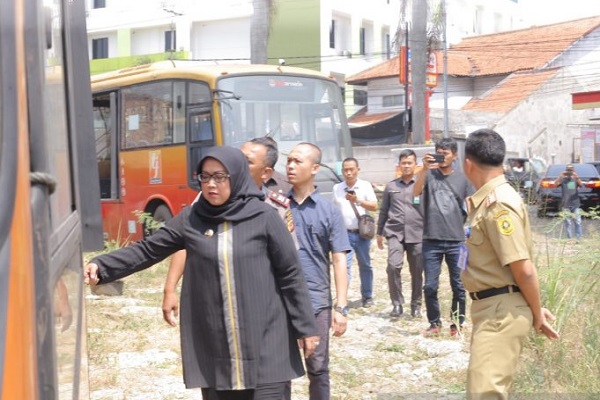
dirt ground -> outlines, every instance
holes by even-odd
[[[351,309],[347,332],[343,337],[331,339],[331,375],[332,399],[464,399],[465,372],[468,361],[469,323],[461,337],[451,337],[449,331],[449,318],[444,321],[444,330],[439,337],[427,338],[419,334],[428,326],[424,313],[421,318],[411,318],[405,315],[399,318],[390,318],[389,313],[391,309],[385,272],[387,251],[377,249],[374,242],[371,252],[375,277],[374,281],[375,305],[369,308],[361,308],[358,272],[355,263],[349,295]],[[163,321],[161,312],[162,290],[167,267],[164,263],[125,279],[123,296],[95,296],[88,291],[87,297],[89,364],[89,384],[92,400],[123,400],[201,399],[198,390],[186,390],[183,384],[178,329],[170,327]],[[446,271],[443,271],[440,289],[440,299],[443,316],[449,316],[451,295]],[[302,377],[292,383],[293,400],[307,399],[308,380]],[[410,296],[409,273],[406,267],[402,272],[405,298]],[[548,224],[548,220],[536,221],[538,231]]]
[[[420,332],[428,326],[425,316],[417,319],[404,315],[399,318],[389,318],[390,307],[385,270],[387,250],[378,250],[375,245],[371,248],[375,274],[375,304],[369,308],[361,308],[358,273],[356,264],[349,293],[351,312],[349,316],[348,330],[342,338],[331,338],[331,374],[333,399],[394,399],[410,393],[443,394],[462,391],[465,370],[468,360],[466,335],[459,339],[451,337],[447,328],[440,337],[432,339],[423,337]],[[161,265],[125,280],[123,295],[114,297],[87,295],[88,315],[91,399],[99,400],[201,399],[200,392],[193,390],[186,390],[182,382],[178,329],[170,327],[163,321],[160,307],[162,296],[162,279],[165,275],[166,267]],[[293,400],[307,399],[308,379],[301,378],[293,382]],[[449,314],[449,294],[444,290],[441,298],[443,314]],[[403,270],[405,296],[410,296],[409,276],[408,271]],[[444,278],[442,287],[450,286]]]

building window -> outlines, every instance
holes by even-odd
[[[98,39],[92,39],[92,59],[99,59],[108,58],[108,38],[102,38]]]
[[[483,21],[484,11],[482,6],[477,6],[475,10],[475,17],[473,22],[474,24],[473,28],[473,32],[476,34],[482,34],[483,32]]]
[[[368,101],[367,100],[367,91],[362,89],[356,89],[355,87],[353,95],[354,99],[354,104],[356,105],[360,105],[362,106],[367,105]]]
[[[386,60],[391,58],[391,51],[390,34],[388,33],[387,32],[384,36],[383,50],[385,55]]]
[[[366,53],[366,45],[365,41],[366,37],[366,29],[363,27],[361,27],[360,30],[360,53],[361,55],[365,55]]]
[[[93,0],[93,7],[94,9],[105,8],[106,6],[106,1],[104,0]]]
[[[165,31],[165,36],[164,34],[165,40],[165,52],[174,51],[176,50],[176,31],[174,30],[168,30],[170,31]]]
[[[331,49],[335,49],[335,20],[332,20],[331,23],[329,39],[329,44]]]
[[[394,107],[403,106],[404,104],[404,96],[402,95],[389,95],[387,96],[383,96],[382,101],[382,106],[385,108],[390,107]]]

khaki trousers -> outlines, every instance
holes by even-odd
[[[494,296],[481,300],[473,300],[471,308],[471,317],[473,325],[471,344],[471,352],[467,376],[467,399],[474,400],[508,399],[508,393],[512,386],[515,373],[524,342],[532,326],[533,320],[531,311],[521,293],[512,293]]]

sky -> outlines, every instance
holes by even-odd
[[[534,25],[543,25],[600,15],[600,0],[518,0],[524,12],[526,17]]]

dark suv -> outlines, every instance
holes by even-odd
[[[537,210],[538,216],[544,216],[548,213],[556,213],[560,211],[560,207],[562,192],[560,187],[554,186],[554,183],[559,175],[566,169],[566,164],[555,164],[549,166],[544,176],[540,182],[538,193],[538,206]],[[572,164],[576,173],[582,181],[585,187],[579,187],[579,195],[581,203],[581,209],[588,210],[594,207],[600,206],[600,175],[594,166],[590,164]]]

